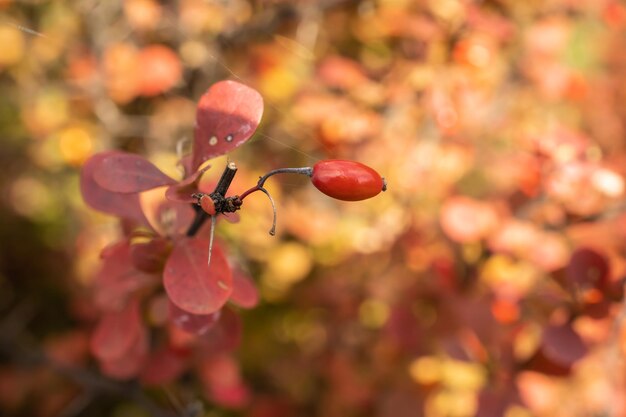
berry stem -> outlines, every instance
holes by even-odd
[[[270,177],[277,174],[290,173],[304,175],[311,177],[313,174],[313,168],[309,167],[300,167],[298,168],[281,168],[270,171],[260,178],[256,186],[253,187],[241,194],[240,199],[242,201],[245,197],[254,192],[263,190],[264,182]]]

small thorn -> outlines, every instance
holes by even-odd
[[[217,216],[213,215],[211,217],[210,236],[208,254],[207,267],[210,267],[212,253],[212,249],[214,238],[215,225],[216,221],[216,217]]]

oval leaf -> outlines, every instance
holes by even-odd
[[[542,339],[542,350],[546,357],[559,365],[570,366],[583,357],[586,353],[587,349],[582,339],[568,323],[563,325],[550,325],[545,328]]]
[[[86,161],[81,170],[80,179],[80,189],[85,203],[94,209],[100,211],[136,221],[143,225],[150,226],[143,213],[139,200],[139,196],[135,194],[125,194],[113,192],[102,187],[94,180],[94,172],[104,159],[110,156],[120,154],[120,152],[112,151],[94,155],[90,159]]]
[[[203,335],[198,338],[197,341],[203,354],[208,355],[215,353],[232,351],[240,344],[242,336],[242,324],[240,316],[227,307],[221,310],[220,318],[216,325]]]
[[[237,362],[229,355],[223,354],[208,357],[200,364],[199,375],[204,387],[204,391],[207,398],[226,408],[240,408],[246,405],[250,399],[250,394],[249,390],[242,380],[240,370]]]
[[[129,298],[134,292],[155,282],[155,276],[140,271],[134,268],[131,256],[131,249],[128,241],[122,241],[106,249],[105,257],[103,255],[102,266],[94,280],[95,302],[98,307],[106,311],[119,310],[126,304]]]
[[[243,308],[253,308],[258,304],[259,298],[259,293],[252,279],[240,270],[236,268],[233,271],[233,291],[230,300],[235,304]]]
[[[135,242],[130,245],[130,257],[133,265],[137,270],[149,273],[155,273],[161,271],[168,256],[171,249],[169,240],[161,237],[156,237],[156,238],[143,242]]]
[[[259,124],[263,113],[263,99],[256,90],[235,81],[228,80],[214,84],[201,98],[198,104],[196,116],[196,125],[193,148],[192,169],[196,170],[204,161],[231,151],[245,142],[251,137]]]
[[[201,315],[193,314],[181,309],[171,302],[169,304],[169,317],[173,324],[179,328],[189,333],[200,335],[205,333],[216,324],[219,319],[221,314],[221,310],[218,310],[211,314]]]
[[[153,229],[161,236],[170,237],[180,235],[184,235],[194,218],[196,213],[191,204],[182,204],[168,200],[164,196],[164,189],[158,189],[142,194],[141,201],[144,212]]]
[[[165,195],[168,200],[178,202],[193,203],[198,201],[191,195],[198,192],[198,185],[202,176],[211,166],[207,165],[189,176],[180,182],[167,188]]]
[[[213,245],[213,250],[210,268],[207,264],[209,242],[203,239],[191,238],[183,238],[177,242],[165,266],[164,275],[164,286],[169,298],[176,306],[192,314],[210,314],[220,309],[226,302],[232,292],[232,274],[225,257],[218,245]]]
[[[609,272],[609,264],[606,257],[592,249],[588,248],[579,248],[573,253],[569,264],[566,268],[566,276],[571,286],[578,289],[587,289],[592,288],[603,289],[608,282]]]
[[[120,311],[108,313],[103,316],[95,330],[90,342],[91,351],[100,361],[114,361],[123,357],[132,350],[133,346],[142,334],[142,327],[140,319],[138,302],[135,300]]]
[[[138,155],[126,153],[116,153],[107,156],[101,159],[94,169],[93,176],[98,185],[107,190],[119,193],[131,193],[144,191],[165,185],[171,185],[177,182],[162,172],[154,165],[144,158]]]
[[[165,347],[150,354],[146,361],[140,376],[141,382],[146,385],[163,385],[174,381],[184,372],[187,365],[187,361],[185,355],[169,347]]]
[[[140,322],[139,330],[128,351],[123,355],[113,359],[100,361],[100,368],[103,374],[109,377],[116,379],[125,380],[133,378],[139,375],[147,360],[149,348],[149,342],[148,333],[145,327]]]

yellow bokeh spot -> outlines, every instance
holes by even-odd
[[[461,1],[455,0],[429,0],[430,11],[438,18],[451,25],[455,26],[461,23],[465,14],[465,8]]]
[[[480,243],[469,243],[462,246],[462,255],[464,260],[469,263],[472,264],[476,263],[480,258],[482,254],[482,247]]]
[[[413,361],[409,366],[409,372],[412,379],[421,384],[428,385],[436,383],[440,381],[442,377],[443,368],[442,359],[432,356],[424,356]]]
[[[62,34],[57,36],[47,37],[36,37],[32,39],[31,45],[29,51],[39,62],[46,64],[50,64],[57,61],[64,52],[67,45],[64,41]]]
[[[531,413],[528,409],[515,405],[508,408],[504,416],[507,417],[533,417],[533,413]]]
[[[421,90],[426,88],[433,84],[434,72],[431,67],[427,66],[417,66],[413,69],[412,69],[408,79],[412,86],[417,90]]]
[[[69,127],[62,130],[59,135],[59,147],[61,156],[65,162],[71,165],[80,165],[92,154],[93,148],[93,141],[88,131],[81,127]]]
[[[541,328],[536,324],[529,323],[521,329],[517,334],[513,343],[513,351],[516,359],[522,361],[528,359],[536,350],[541,340]]]
[[[474,416],[477,409],[477,398],[475,392],[464,390],[442,390],[431,396],[426,406],[428,411],[426,415],[453,417],[467,417]]]
[[[283,101],[289,99],[295,92],[299,86],[302,75],[300,76],[293,71],[283,67],[278,66],[265,72],[260,79],[259,88],[261,91],[263,96],[271,102],[274,101]]]
[[[37,133],[48,133],[58,128],[67,121],[69,113],[67,98],[63,92],[55,89],[51,89],[42,93],[32,102],[24,103],[23,114],[28,127],[33,131]]]
[[[497,255],[491,257],[484,265],[481,275],[481,279],[495,291],[504,295],[519,296],[523,295],[530,291],[539,278],[538,270],[529,263],[521,261],[516,261],[504,255]]]
[[[150,161],[160,170],[164,173],[172,178],[177,179],[181,178],[182,172],[180,168],[177,164],[179,159],[174,153],[168,152],[157,152],[149,156]]]
[[[276,247],[270,254],[265,275],[265,279],[279,286],[288,286],[305,278],[312,268],[312,259],[311,252],[304,246],[298,243],[293,242],[289,242]]]
[[[0,28],[0,43],[2,46],[2,53],[0,53],[0,69],[3,67],[13,65],[17,63],[23,58],[25,46],[24,34],[17,28],[3,24]]]
[[[478,390],[485,384],[487,375],[484,367],[480,364],[453,360],[447,360],[444,364],[442,382],[447,386],[451,388],[459,389]]]
[[[181,57],[186,65],[192,68],[198,68],[205,64],[208,60],[210,58],[210,54],[207,50],[207,46],[203,43],[198,41],[186,41],[181,45],[180,49],[180,53]]]
[[[379,328],[385,324],[389,316],[390,312],[389,306],[385,303],[378,300],[371,299],[363,301],[359,307],[359,320],[364,326],[372,328]]]
[[[48,187],[38,179],[26,176],[16,179],[13,183],[10,189],[10,203],[15,212],[25,217],[35,220],[48,220],[58,214],[58,207],[55,203],[53,195]]]

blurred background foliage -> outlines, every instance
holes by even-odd
[[[84,207],[78,189],[79,166],[95,152],[114,148],[144,154],[169,175],[176,176],[176,143],[192,137],[196,101],[213,82],[230,77],[258,89],[267,103],[262,124],[254,140],[227,156],[240,167],[231,191],[241,192],[272,168],[310,165],[323,158],[357,159],[386,176],[390,190],[376,198],[356,204],[331,201],[299,178],[273,178],[268,184],[278,205],[278,236],[267,236],[272,212],[263,196],[247,199],[239,224],[219,224],[218,233],[233,259],[255,278],[263,301],[256,309],[239,312],[244,322],[243,338],[236,354],[247,394],[234,398],[204,392],[186,376],[176,383],[147,393],[164,407],[188,411],[191,403],[199,415],[267,417],[298,416],[462,417],[471,416],[626,416],[626,329],[621,286],[626,267],[624,199],[626,105],[626,4],[616,0],[378,0],[362,1],[180,0],[76,1],[0,0],[0,328],[0,409],[4,415],[66,416],[81,415],[144,416],[150,411],[143,396],[102,394],[87,380],[77,384],[39,361],[39,353],[97,374],[87,343],[94,317],[90,288],[101,250],[121,234],[117,220]],[[214,159],[207,182],[220,174],[227,158]],[[27,355],[14,352],[16,340]]]

